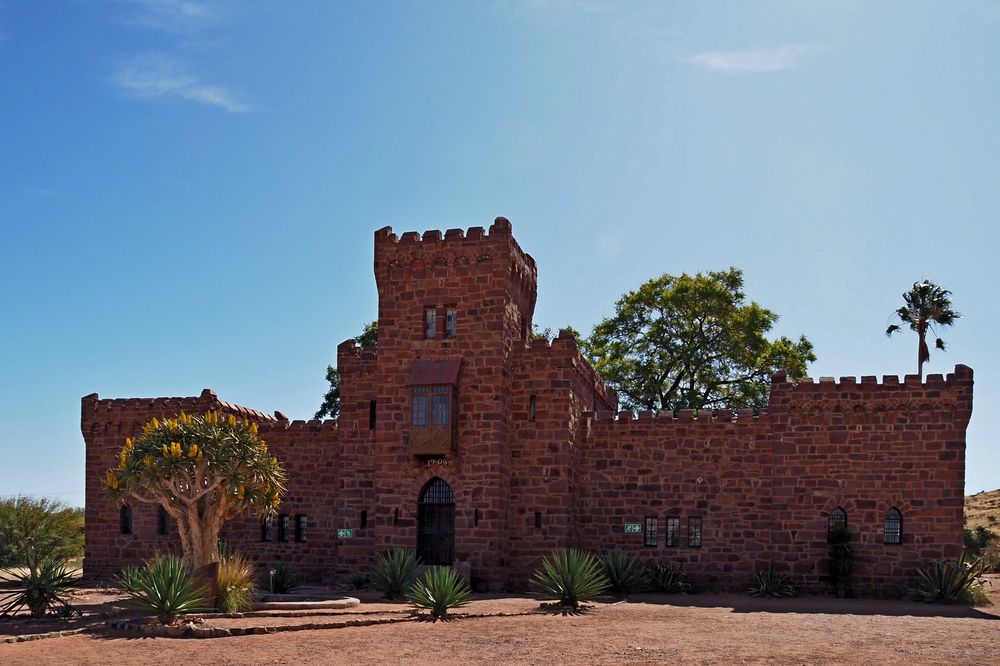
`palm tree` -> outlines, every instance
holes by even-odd
[[[935,348],[945,351],[945,342],[938,335],[935,326],[951,326],[961,315],[953,310],[950,298],[951,292],[926,279],[922,282],[914,283],[911,289],[902,295],[906,304],[893,313],[912,330],[918,334],[918,376],[922,378],[922,365],[931,358],[926,340],[928,329],[936,337]],[[901,330],[901,326],[894,324],[885,329],[887,337]]]

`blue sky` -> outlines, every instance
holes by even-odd
[[[79,429],[79,398],[96,390],[103,397],[193,395],[210,386],[228,400],[307,419],[319,405],[335,347],[377,314],[371,254],[373,229],[419,230],[488,225],[497,214],[511,218],[518,241],[539,263],[538,323],[589,329],[623,292],[660,273],[741,267],[751,297],[781,314],[777,334],[810,336],[817,348],[811,376],[913,373],[916,341],[910,332],[888,341],[883,332],[902,292],[914,281],[928,276],[951,289],[963,319],[945,335],[950,351],[933,353],[927,372],[949,372],[958,361],[976,370],[976,403],[969,433],[967,491],[1000,488],[998,356],[994,339],[1000,320],[995,300],[1000,211],[1000,2],[884,2],[614,3],[595,0],[402,3],[134,1],[40,3],[0,0],[0,291],[4,305],[0,328],[0,494],[45,494],[82,504],[84,448]]]

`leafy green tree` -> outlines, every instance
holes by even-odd
[[[14,497],[0,500],[0,567],[18,567],[27,565],[30,544],[34,552],[57,559],[66,559],[83,555],[84,528],[84,518],[82,509],[71,508],[58,501],[42,498]]]
[[[918,376],[922,377],[922,365],[931,358],[926,340],[928,332],[934,335],[936,349],[946,351],[945,342],[938,336],[936,326],[951,326],[961,315],[952,308],[951,292],[929,280],[914,283],[910,290],[902,295],[905,304],[893,314],[918,335]],[[885,331],[888,337],[901,330],[901,326],[892,323]]]
[[[223,523],[249,510],[255,510],[262,518],[276,513],[287,475],[260,436],[255,422],[209,412],[202,416],[191,416],[182,412],[175,418],[149,421],[137,438],[127,438],[118,455],[118,465],[106,472],[106,485],[113,498],[122,503],[130,500],[162,506],[175,521],[180,537],[184,560],[192,570],[219,560],[218,536]]]
[[[812,343],[802,335],[796,342],[784,336],[771,341],[765,336],[779,319],[777,314],[744,297],[742,270],[731,268],[725,271],[676,276],[666,274],[648,281],[616,301],[615,315],[600,322],[581,346],[605,380],[617,391],[624,407],[631,409],[660,410],[731,408],[763,409],[767,404],[771,374],[783,368],[794,379],[805,375],[807,363],[815,360]]]
[[[326,379],[329,384],[329,388],[319,409],[313,417],[317,419],[328,418],[336,419],[340,416],[340,373],[334,365],[328,365],[326,373]],[[378,320],[365,324],[360,335],[356,336],[355,340],[362,347],[372,347],[376,345],[378,333]]]

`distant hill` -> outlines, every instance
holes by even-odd
[[[985,491],[965,497],[965,509],[966,527],[973,529],[981,524],[996,532],[1000,532],[1000,489],[989,491]]]

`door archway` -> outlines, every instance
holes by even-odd
[[[456,507],[454,494],[450,486],[442,478],[434,477],[424,487],[420,494],[418,502],[418,519],[417,554],[424,565],[450,565],[454,562],[455,516]]]

